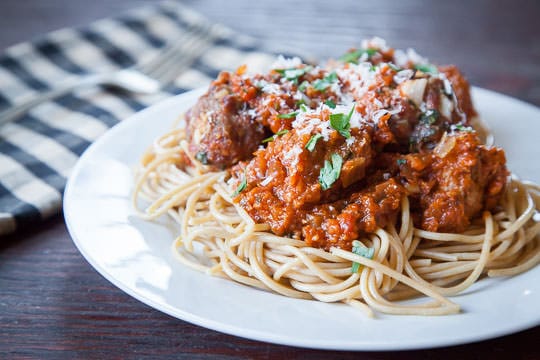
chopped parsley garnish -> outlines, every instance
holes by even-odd
[[[335,83],[338,79],[336,72],[331,72],[331,73],[327,75],[321,79],[318,79],[313,82],[313,88],[317,90],[322,92],[324,91],[334,83]]]
[[[419,121],[423,124],[430,125],[434,124],[437,120],[439,118],[440,114],[436,109],[429,109],[424,113],[423,113]]]
[[[262,143],[265,143],[273,141],[273,140],[279,136],[283,135],[289,132],[289,130],[285,129],[279,131],[273,135],[263,140]]]
[[[286,79],[291,81],[296,84],[298,83],[298,79],[302,76],[306,74],[308,72],[312,70],[312,66],[306,66],[302,68],[280,69],[275,69],[275,71],[282,75]]]
[[[333,128],[346,138],[351,138],[350,129],[350,120],[352,116],[355,109],[355,105],[354,103],[348,115],[342,113],[332,114],[330,116],[330,124],[332,128]]]
[[[319,182],[321,186],[322,190],[326,190],[330,188],[335,181],[339,178],[343,161],[341,157],[337,153],[332,153],[331,158],[331,162],[325,159],[324,165],[320,171],[319,178]]]
[[[345,54],[340,57],[339,60],[346,63],[351,63],[358,64],[358,61],[360,57],[364,54],[368,54],[368,59],[376,53],[377,53],[377,49],[360,49],[353,51]]]
[[[206,152],[201,151],[196,153],[195,158],[197,160],[204,165],[208,165],[208,161],[207,154]]]
[[[473,130],[473,128],[471,127],[465,126],[461,124],[455,124],[457,125],[452,125],[452,127],[460,131],[468,132],[472,132]]]
[[[336,105],[336,103],[330,99],[329,99],[325,101],[324,104],[333,109],[335,109]]]
[[[305,147],[308,151],[313,152],[315,148],[316,144],[319,139],[323,137],[321,134],[316,134],[312,136],[306,144]]]
[[[402,69],[400,68],[396,65],[392,63],[387,63],[388,66],[393,70],[397,72],[401,71]]]
[[[284,114],[279,114],[277,117],[281,119],[288,119],[295,118],[298,113],[299,112],[296,111],[292,112]]]
[[[402,165],[406,164],[407,161],[404,159],[397,159],[397,161],[396,161],[398,165]]]
[[[370,259],[372,259],[375,251],[374,248],[370,248],[366,247],[360,242],[356,240],[354,242],[353,240],[352,252],[356,254],[364,257]],[[360,264],[356,262],[352,262],[351,272],[355,273],[359,273],[358,272],[360,268]]]
[[[232,196],[235,197],[239,195],[240,193],[241,192],[245,190],[247,186],[247,176],[244,170],[244,177],[240,184],[239,184],[237,188],[233,194]]]
[[[425,73],[433,74],[434,75],[438,74],[438,70],[436,66],[432,64],[415,64],[414,67],[417,70],[419,70]]]
[[[301,105],[300,103],[300,108],[302,112],[306,112],[310,109],[303,103]]]
[[[376,72],[377,67],[375,66],[377,65],[371,65],[370,68],[371,73],[372,72]]]
[[[304,81],[298,86],[298,90],[302,92],[304,92],[306,89],[308,85],[309,87],[309,83],[308,81]]]

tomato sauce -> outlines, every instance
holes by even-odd
[[[267,74],[248,75],[243,67],[235,73],[223,72],[187,115],[189,150],[213,169],[228,169],[233,186],[242,186],[234,200],[257,222],[268,224],[275,234],[301,239],[311,246],[328,249],[334,246],[350,250],[352,241],[391,223],[398,224],[403,196],[409,197],[415,226],[431,231],[461,232],[484,210],[495,209],[504,190],[508,173],[503,150],[484,146],[470,125],[476,113],[472,104],[468,82],[455,66],[436,67],[417,55],[397,51],[377,42],[367,42],[363,49],[352,49],[340,60],[330,61],[324,66],[314,66],[302,63],[297,59],[283,59]]]

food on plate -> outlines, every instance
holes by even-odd
[[[133,192],[136,208],[140,197],[151,203],[141,215],[152,220],[166,213],[179,224],[179,235],[174,244],[175,254],[184,263],[200,271],[292,297],[350,304],[373,316],[373,310],[385,313],[439,315],[459,312],[459,306],[446,297],[463,291],[482,277],[513,275],[534,267],[540,260],[539,186],[513,178],[507,168],[504,150],[492,145],[492,140],[474,108],[467,80],[456,66],[435,66],[412,50],[402,51],[388,47],[383,40],[374,37],[337,59],[318,66],[303,63],[299,58],[279,58],[267,74],[249,74],[244,65],[235,72],[222,72],[184,117],[185,122],[158,139],[143,156]],[[397,301],[427,294],[434,301],[405,303]]]

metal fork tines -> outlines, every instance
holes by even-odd
[[[193,61],[209,48],[214,29],[213,25],[200,25],[190,27],[176,39],[165,46],[158,53],[147,60],[128,68],[111,72],[91,74],[64,81],[47,91],[42,92],[33,97],[14,106],[0,113],[0,125],[16,119],[30,109],[42,103],[53,99],[82,87],[102,85],[118,88],[129,92],[145,94],[157,93],[163,86],[170,83],[190,66]]]
[[[163,85],[171,82],[182,72],[186,70],[192,62],[204,52],[210,45],[209,41],[212,36],[213,26],[199,26],[181,35],[175,42],[164,48],[159,55],[132,68],[138,71],[157,81]]]

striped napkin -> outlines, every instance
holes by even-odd
[[[180,74],[175,82],[157,94],[149,96],[137,96],[105,90],[99,87],[82,89],[36,107],[17,121],[0,127],[0,235],[14,232],[60,212],[63,190],[71,170],[81,154],[91,143],[111,127],[132,114],[167,97],[207,84],[223,69],[234,69],[246,62],[252,70],[258,71],[268,67],[276,57],[261,50],[264,46],[250,38],[236,33],[224,27],[216,26],[208,50],[194,61],[189,69]],[[115,18],[101,20],[81,29],[63,29],[49,34],[35,41],[19,44],[7,49],[0,59],[0,112],[64,80],[90,73],[108,71],[128,67],[157,52],[167,43],[180,36],[188,26],[203,26],[208,21],[191,10],[175,2],[167,2],[135,10]]]

